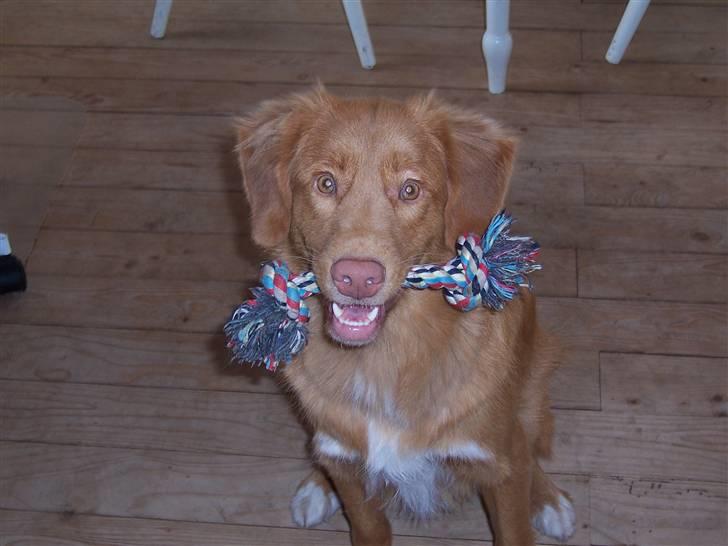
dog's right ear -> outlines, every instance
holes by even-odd
[[[273,249],[285,241],[289,231],[292,199],[288,168],[303,130],[317,108],[329,103],[331,98],[320,85],[311,92],[264,102],[254,113],[236,120],[238,143],[236,148],[243,177],[243,185],[251,210],[251,228],[253,241],[265,249]]]

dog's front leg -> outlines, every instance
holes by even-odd
[[[532,476],[532,457],[522,428],[518,424],[513,434],[509,460],[511,469],[510,474],[502,481],[493,486],[484,487],[482,491],[495,537],[494,546],[534,546],[535,540],[531,524],[530,499]]]
[[[392,542],[391,527],[383,508],[382,502],[378,496],[367,497],[360,469],[351,464],[345,464],[334,462],[327,464],[323,461],[335,487],[347,518],[351,527],[352,546],[391,546]]]

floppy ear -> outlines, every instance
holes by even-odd
[[[443,103],[432,94],[418,99],[417,108],[421,113],[429,111],[431,123],[436,119],[436,132],[443,143],[449,176],[448,197],[445,213],[446,243],[451,244],[461,233],[468,232],[482,234],[493,216],[503,208],[510,181],[517,143],[516,139],[496,122],[482,115]]]
[[[319,86],[311,92],[265,102],[253,113],[237,120],[239,162],[243,176],[243,185],[251,210],[252,239],[261,247],[271,249],[282,243],[289,233],[292,197],[288,169],[309,113],[330,99],[323,88]]]

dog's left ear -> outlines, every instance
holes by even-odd
[[[243,185],[251,210],[252,239],[261,247],[271,250],[284,242],[289,232],[292,198],[288,167],[302,133],[307,125],[334,99],[327,94],[322,85],[306,93],[290,95],[281,99],[266,101],[254,112],[236,120],[238,143],[239,162],[243,176]]]
[[[432,93],[409,102],[421,116],[425,116],[428,124],[442,142],[446,158],[449,179],[447,204],[445,212],[446,244],[451,245],[458,235],[467,232],[482,234],[493,216],[503,208],[508,191],[516,150],[517,140],[498,123],[480,114],[449,105],[439,100]]]

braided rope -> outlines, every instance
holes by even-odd
[[[519,287],[532,288],[526,275],[542,268],[536,261],[539,251],[539,245],[531,238],[511,236],[509,232],[513,219],[504,211],[494,217],[481,238],[471,234],[459,236],[456,245],[457,256],[443,265],[433,264],[418,265],[410,268],[402,287],[418,289],[442,289],[447,302],[458,310],[469,311],[481,305],[498,311],[518,294]],[[294,276],[284,262],[277,260],[263,264],[260,275],[262,288],[253,289],[253,298],[243,303],[224,327],[235,359],[246,362],[262,362],[268,369],[275,370],[279,362],[289,362],[307,343],[307,331],[305,324],[311,316],[304,299],[320,292],[314,273],[310,271]]]

